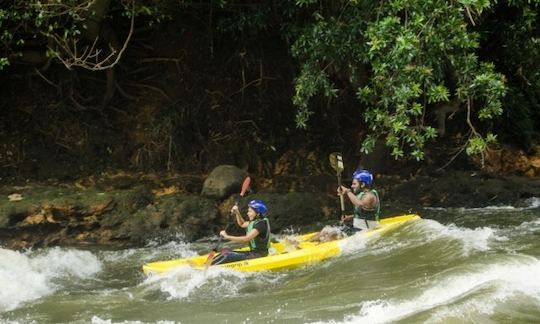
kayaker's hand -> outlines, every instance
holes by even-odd
[[[337,191],[338,195],[342,195],[346,194],[351,191],[350,189],[344,186],[339,186],[341,187],[338,187]]]
[[[225,238],[227,237],[227,234],[225,230],[222,230],[222,232],[221,230],[219,234],[221,234],[219,235]]]
[[[344,222],[351,220],[353,216],[351,215],[344,215],[341,217],[341,221]]]
[[[234,205],[231,209],[231,213],[233,213],[237,214],[239,210],[238,206],[236,205]]]

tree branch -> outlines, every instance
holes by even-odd
[[[64,57],[58,50],[56,56],[70,71],[74,67],[81,67],[88,70],[96,71],[109,69],[113,67],[118,63],[127,47],[134,31],[135,11],[135,2],[132,0],[131,18],[130,29],[122,48],[118,51],[110,45],[109,46],[110,53],[103,59],[98,58],[102,53],[102,49],[97,49],[96,46],[100,37],[95,38],[91,46],[86,46],[80,54],[77,47],[79,40],[74,38],[72,44],[68,44],[68,41],[64,38],[56,34],[50,35],[60,50],[60,52],[66,53]],[[115,57],[114,61],[110,62],[113,57]]]

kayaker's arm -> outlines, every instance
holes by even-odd
[[[242,217],[239,210],[237,205],[236,205],[232,207],[231,212],[233,212],[235,215],[236,221],[239,227],[245,228],[248,226],[248,222],[245,221]]]
[[[236,243],[246,243],[255,238],[259,233],[260,232],[256,229],[252,229],[251,231],[244,236],[232,236],[227,234],[225,230],[222,230],[220,233],[221,236],[228,240],[232,241]]]
[[[367,193],[363,195],[361,199],[358,198],[351,189],[350,189],[343,186],[341,188],[341,192],[342,192],[348,197],[352,204],[358,207],[372,208],[373,204],[374,206],[376,202],[376,197],[370,192]]]

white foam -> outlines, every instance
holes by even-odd
[[[144,286],[144,290],[149,291],[158,290],[166,295],[167,300],[189,300],[195,298],[210,299],[236,296],[241,294],[241,290],[246,287],[253,285],[253,278],[257,279],[255,284],[275,284],[281,280],[281,278],[287,274],[282,273],[264,272],[243,272],[221,267],[209,267],[206,272],[189,266],[181,266],[160,274],[147,277],[141,285]]]
[[[30,252],[24,253],[17,252],[0,248],[0,311],[4,311],[16,309],[22,303],[40,298],[53,293],[58,288],[53,279],[69,276],[74,276],[80,278],[85,278],[96,273],[101,270],[101,264],[97,258],[89,252],[73,250],[64,250],[59,248],[55,248],[35,253]]]
[[[462,307],[467,307],[469,312],[487,314],[491,314],[495,311],[497,304],[504,301],[519,292],[528,296],[535,298],[540,307],[540,281],[530,279],[540,277],[540,260],[530,257],[520,257],[520,258],[493,265],[479,265],[478,269],[443,278],[436,278],[430,284],[432,286],[417,296],[410,296],[403,300],[372,300],[363,302],[358,313],[353,315],[348,315],[342,323],[383,323],[397,321],[424,311],[429,311],[433,313],[430,321],[436,321],[444,317],[448,314],[454,317],[459,313],[448,309],[447,305],[451,304],[466,298],[470,298],[462,303]],[[485,293],[472,297],[472,294],[486,288],[495,291]],[[328,323],[337,323],[335,320]]]
[[[155,247],[150,247],[134,249],[129,249],[118,251],[109,251],[102,253],[104,261],[111,262],[116,262],[119,260],[124,260],[134,256],[139,262],[141,261],[144,263],[152,261],[156,261],[162,259],[187,258],[190,257],[197,256],[197,252],[193,250],[193,245],[188,243],[182,242],[171,241],[157,248]]]
[[[479,212],[481,213],[485,212],[502,211],[520,211],[524,210],[533,209],[540,207],[540,197],[533,197],[525,200],[527,206],[523,207],[517,207],[509,205],[499,206],[493,206],[479,207],[467,208],[463,207],[459,208],[430,207],[423,207],[427,210],[442,211],[457,211],[461,213],[475,212]]]
[[[67,275],[79,278],[87,278],[102,270],[102,265],[98,258],[89,251],[85,251],[55,247],[55,248],[48,249],[46,253],[38,255],[31,260],[33,267],[42,273],[46,274],[50,278],[59,278]]]
[[[159,250],[164,250],[168,253],[178,257],[180,258],[184,258],[193,257],[198,255],[196,251],[193,250],[193,245],[189,243],[183,242],[179,242],[173,241],[175,242],[168,242],[167,244],[163,245],[161,249]]]
[[[533,234],[537,232],[540,228],[540,218],[531,221],[527,221],[520,224],[510,229],[507,230],[510,231],[510,234],[507,235],[523,236]]]
[[[472,229],[467,228],[459,227],[453,224],[448,225],[442,233],[459,240],[463,242],[463,248],[465,253],[468,254],[470,251],[475,250],[485,251],[490,249],[489,244],[489,240],[495,238],[495,230],[489,227],[483,227]]]
[[[489,227],[482,227],[471,229],[457,226],[456,224],[443,225],[433,220],[425,219],[421,224],[421,225],[428,236],[428,241],[444,238],[445,237],[461,241],[463,245],[463,252],[466,256],[472,251],[476,250],[485,251],[491,249],[489,244],[491,240],[503,240],[505,239],[497,234],[497,230]]]
[[[138,321],[126,321],[128,320],[122,321],[118,321],[114,322],[110,319],[103,319],[97,316],[93,316],[91,319],[91,323],[94,324],[142,324],[146,322]],[[164,320],[160,320],[152,323],[161,324],[173,324],[180,323],[182,322],[168,321]]]
[[[361,235],[352,235],[354,236],[348,238],[345,240],[340,242],[341,246],[341,250],[344,256],[345,255],[352,254],[361,250],[365,249],[368,238],[365,237]]]
[[[181,266],[161,274],[147,277],[142,285],[146,285],[151,289],[159,288],[159,291],[166,293],[168,300],[180,300],[185,299],[191,296],[206,285],[211,285],[214,293],[221,291],[225,291],[229,294],[235,295],[239,288],[237,284],[230,280],[230,276],[236,277],[241,279],[247,275],[247,274],[223,268],[215,267],[211,267],[205,272],[189,266]]]
[[[534,209],[540,207],[540,198],[538,197],[534,197],[527,199],[528,204],[529,202],[529,207],[527,208]]]
[[[166,237],[168,238],[161,238],[159,237],[151,239],[146,241],[146,246],[154,248],[164,244],[166,245],[170,243],[176,244],[176,242],[185,242],[185,235],[182,233],[175,233],[171,236]]]
[[[0,312],[15,309],[21,303],[29,300],[33,300],[45,295],[50,294],[54,289],[50,283],[46,275],[35,270],[26,256],[20,253],[0,248]]]

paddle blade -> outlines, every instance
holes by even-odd
[[[206,271],[212,263],[214,257],[216,253],[216,251],[212,250],[209,254],[207,260],[206,259],[204,269],[206,273]]]
[[[241,189],[240,196],[243,197],[249,190],[251,179],[248,175],[244,180]]]
[[[343,163],[343,159],[341,153],[337,152],[334,152],[329,155],[329,159],[331,167],[339,174],[342,172],[344,168]]]

